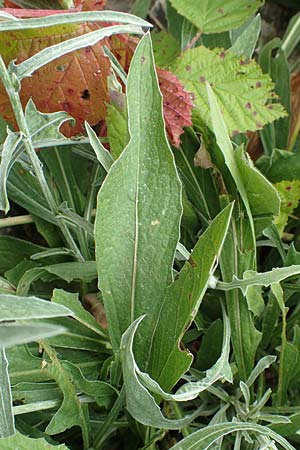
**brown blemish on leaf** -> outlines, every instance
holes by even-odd
[[[251,107],[252,107],[250,102],[247,102],[245,106],[247,109],[251,109]]]
[[[223,59],[225,58],[226,54],[223,50],[219,55],[220,58]]]
[[[257,128],[259,129],[263,128],[263,124],[259,122],[257,122],[256,125]]]
[[[224,9],[222,8],[218,8],[217,13],[218,11],[218,13],[223,15],[224,13]]]
[[[289,185],[288,187],[287,185],[285,189],[288,191],[290,191],[292,188],[293,187]]]
[[[191,66],[189,65],[188,64],[185,68],[186,71],[191,71]]]
[[[193,259],[191,255],[188,259],[189,264],[190,264],[194,269],[197,265]]]
[[[257,82],[256,83],[256,87],[258,88],[262,87],[262,83],[259,81]]]
[[[146,60],[146,59],[143,55],[141,58],[141,63],[144,64]]]
[[[207,79],[203,76],[200,76],[199,81],[202,83],[204,83],[206,80]]]
[[[290,202],[287,204],[287,207],[291,207],[293,204],[294,203]]]
[[[239,64],[243,66],[244,64],[245,66],[246,62],[245,60],[241,60],[240,59]]]
[[[267,104],[267,108],[270,110],[271,110],[273,109],[273,105],[269,104],[268,106]]]

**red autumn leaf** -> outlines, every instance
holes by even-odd
[[[66,123],[61,130],[68,136],[83,132],[83,124],[86,119],[93,126],[106,117],[106,103],[109,99],[108,95],[107,78],[110,71],[110,63],[104,55],[101,43],[95,45],[66,55],[48,64],[36,72],[30,77],[23,80],[21,92],[21,101],[24,106],[31,96],[38,109],[43,112],[52,112],[60,110],[64,110],[76,119],[76,125],[72,129]],[[55,27],[50,29],[26,30],[14,32],[4,32],[0,34],[0,52],[6,63],[16,58],[19,63],[48,46],[93,30],[92,25],[82,24]],[[14,123],[14,118],[8,98],[2,85],[0,85],[0,113],[9,123]]]
[[[178,78],[169,71],[157,68],[157,73],[160,87],[163,97],[164,119],[165,117],[166,128],[170,139],[174,146],[179,147],[180,143],[180,137],[183,132],[183,127],[192,126],[192,111],[193,103],[191,94],[186,91]]]
[[[170,72],[169,71],[157,68],[157,73],[160,87],[163,97],[163,105],[166,127],[170,140],[174,146],[178,147],[180,144],[180,137],[183,132],[183,127],[190,126],[192,125],[192,110],[193,104],[191,94],[185,91],[184,87],[177,77]],[[109,39],[108,45],[126,72],[128,72],[130,62],[137,44],[138,40],[135,38],[121,35],[123,36],[114,36]]]

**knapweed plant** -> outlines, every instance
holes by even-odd
[[[300,302],[299,202],[300,186],[299,111],[292,113],[290,79],[297,67],[290,57],[298,45],[300,26],[299,15],[292,17],[285,36],[263,44],[260,38],[262,0],[173,0],[158,3],[159,17],[152,8],[149,15],[161,31],[145,20],[151,1],[137,0],[132,8],[135,15],[103,10],[105,1],[4,1],[0,13],[0,131],[1,145],[0,186],[1,227],[11,232],[0,236],[0,450],[82,449],[87,450],[264,450],[300,449]],[[25,234],[24,222],[31,223]]]

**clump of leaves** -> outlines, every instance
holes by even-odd
[[[285,39],[264,48],[259,56],[265,74],[252,56],[260,29],[260,17],[251,18],[262,2],[257,0],[196,2],[172,0],[166,4],[168,32],[154,34],[154,53],[149,23],[135,16],[101,10],[105,2],[79,1],[38,2],[15,0],[1,10],[0,34],[1,121],[0,206],[8,214],[13,201],[26,209],[31,216],[0,218],[1,225],[35,222],[39,244],[10,236],[0,236],[0,448],[123,449],[149,450],[207,448],[237,449],[296,449],[299,443],[299,334],[298,299],[300,268],[297,219],[299,198],[298,143],[294,138],[292,152],[275,148],[275,143],[288,143],[289,130],[289,85],[284,85],[277,73],[289,73],[287,46],[296,45],[297,18],[293,20]],[[245,150],[247,130],[260,131],[264,152],[256,167]],[[144,14],[148,3],[136,1],[133,9]],[[39,8],[60,8],[59,12]],[[278,130],[284,124],[284,137]]]

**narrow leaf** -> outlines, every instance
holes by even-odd
[[[11,394],[10,381],[8,371],[8,363],[6,355],[4,348],[0,348],[0,438],[4,438],[14,434],[15,432],[14,420],[12,406],[12,398]]]
[[[64,332],[65,328],[57,325],[51,325],[45,324],[41,325],[35,324],[27,324],[17,322],[13,324],[0,324],[0,348],[14,346],[18,344],[23,344],[35,341],[38,341],[44,338],[48,338],[52,336],[55,336]]]
[[[72,311],[65,306],[55,304],[45,300],[40,299],[36,297],[22,297],[14,295],[6,295],[0,294],[0,321],[17,320],[25,320],[32,319],[56,317],[72,315]]]
[[[34,439],[17,432],[17,433],[0,441],[1,449],[10,450],[22,449],[27,450],[27,449],[34,450],[69,450],[64,444],[58,445],[52,445],[44,439]]]
[[[11,132],[8,128],[8,134],[4,142],[1,154],[0,173],[0,209],[6,213],[8,212],[10,207],[8,198],[6,184],[7,186],[7,180],[12,162],[14,154],[22,138],[21,134]]]
[[[114,161],[112,155],[105,148],[98,137],[95,132],[88,123],[89,122],[85,122],[85,126],[88,137],[89,137],[90,143],[94,150],[98,160],[107,173],[108,172],[111,166]]]

